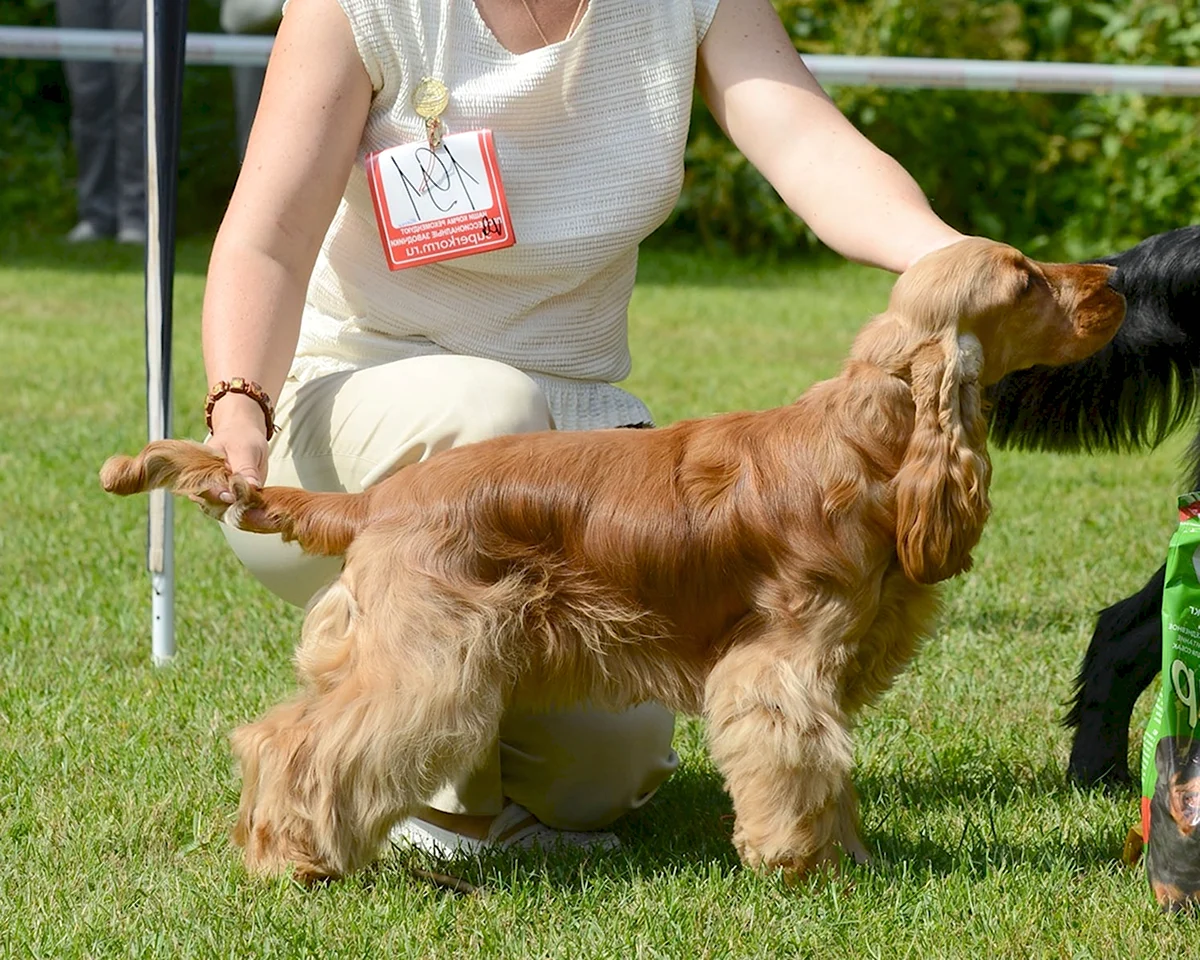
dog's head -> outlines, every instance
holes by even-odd
[[[1026,449],[1067,450],[1125,449],[1156,445],[1193,418],[1200,393],[1200,336],[1195,335],[1194,318],[1200,314],[1200,226],[1194,225],[1151,236],[1131,248],[1092,261],[1117,268],[1110,284],[1126,298],[1126,317],[1112,342],[1085,360],[1059,367],[1047,366],[1012,373],[990,389],[991,438]]]
[[[1125,315],[1124,298],[1109,283],[1115,269],[1103,264],[1065,264],[1037,262],[1010,246],[981,238],[968,238],[924,256],[895,282],[887,311],[911,327],[914,333],[953,338],[966,334],[977,338],[982,348],[983,360],[979,378],[984,386],[995,382],[1008,373],[1037,365],[1059,365],[1079,361],[1103,347],[1116,333]]]
[[[925,256],[899,278],[893,287],[887,311],[866,327],[855,342],[851,357],[876,365],[909,383],[914,405],[913,430],[896,480],[897,554],[908,577],[919,583],[934,583],[966,570],[990,509],[987,492],[990,475],[981,387],[1016,369],[1035,364],[1071,362],[1099,349],[1115,334],[1124,316],[1124,299],[1107,284],[1112,270],[1104,265],[1046,264],[1030,260],[1009,245],[970,237]]]
[[[1159,904],[1167,910],[1200,907],[1200,770],[1200,742],[1189,738],[1167,736],[1160,739],[1155,750],[1156,783],[1150,805],[1151,809],[1146,864],[1149,882]]]

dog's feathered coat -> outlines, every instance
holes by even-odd
[[[991,392],[992,440],[1030,449],[1076,450],[1123,449],[1156,444],[1194,416],[1200,386],[1200,226],[1189,226],[1150,237],[1128,250],[1097,260],[1117,268],[1111,284],[1127,298],[1127,318],[1110,344],[1084,361],[1060,367],[1032,369],[1008,375]],[[1137,699],[1160,671],[1162,654],[1161,608],[1165,567],[1161,567],[1138,592],[1102,610],[1075,682],[1075,696],[1065,722],[1076,729],[1068,766],[1068,776],[1085,784],[1100,781],[1128,782],[1129,724]],[[1200,434],[1196,432],[1188,452],[1183,490],[1200,490]]]
[[[297,656],[303,692],[233,735],[245,779],[236,837],[254,871],[294,868],[301,877],[338,876],[372,858],[390,824],[414,809],[449,777],[469,770],[493,740],[505,705],[589,701],[618,708],[648,699],[707,716],[713,758],[726,779],[736,812],[734,841],[745,862],[801,874],[832,859],[835,843],[858,855],[850,730],[853,714],[887,687],[914,652],[937,609],[933,584],[966,569],[988,513],[989,474],[979,387],[1023,365],[1074,361],[1108,342],[1124,314],[1106,267],[1038,264],[1002,245],[972,238],[928,256],[896,282],[887,311],[862,330],[840,377],[816,385],[789,407],[685,422],[657,430],[519,435],[453,449],[401,471],[359,495],[249,488],[236,477],[233,521],[244,529],[280,533],[313,553],[346,554],[343,574],[309,610]],[[105,464],[104,487],[120,494],[165,485],[183,494],[204,491],[225,468],[219,457],[195,445],[168,441]]]

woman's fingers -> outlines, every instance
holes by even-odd
[[[219,429],[207,441],[206,445],[225,458],[230,475],[239,475],[255,488],[261,488],[266,475],[267,457],[267,444],[261,429],[245,428],[236,423]],[[217,483],[200,494],[191,497],[208,516],[220,519],[228,507],[235,502],[236,497],[229,485]]]

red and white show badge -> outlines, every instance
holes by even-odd
[[[366,171],[388,267],[397,270],[506,247],[515,243],[491,131],[479,130],[445,136],[435,150],[425,140],[376,152],[365,157]]]

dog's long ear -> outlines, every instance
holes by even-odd
[[[246,867],[253,874],[276,874],[292,871],[299,880],[334,874],[318,859],[319,841],[314,832],[314,821],[318,816],[313,807],[313,796],[319,789],[319,774],[313,768],[314,726],[308,714],[309,699],[303,696],[276,706],[260,719],[237,728],[231,735],[232,750],[240,765],[243,783],[237,819],[232,840],[243,848]]]
[[[972,335],[957,336],[951,331],[917,349],[912,355],[910,371],[915,413],[914,429],[896,479],[897,553],[907,576],[917,583],[936,583],[971,568],[971,552],[978,541],[990,509],[988,494],[991,467],[986,450],[986,426],[981,407],[979,379],[983,359],[980,344]]]

